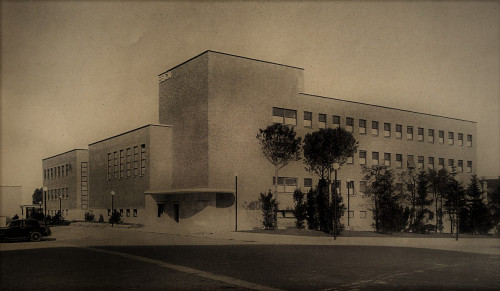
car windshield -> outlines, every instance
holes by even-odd
[[[19,220],[13,220],[15,221],[11,221],[9,225],[9,227],[20,227],[21,225],[21,221]]]

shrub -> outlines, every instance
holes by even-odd
[[[85,221],[92,222],[96,221],[95,220],[95,217],[93,213],[91,212],[85,212]]]
[[[273,198],[273,195],[270,190],[267,194],[263,193],[260,194],[259,201],[260,202],[263,216],[263,220],[262,222],[265,229],[276,229],[277,227],[277,216],[278,204],[275,198]]]
[[[301,229],[305,228],[304,227],[304,223],[306,219],[307,215],[307,205],[304,194],[300,189],[296,189],[294,192],[293,197],[295,203],[295,207],[294,208],[293,213],[296,219],[296,228]]]
[[[115,210],[112,214],[109,219],[109,223],[114,223],[116,224],[121,222],[121,214]]]
[[[308,228],[311,230],[319,230],[319,217],[317,203],[316,204],[318,193],[317,189],[309,189],[311,190],[307,193],[306,210],[306,217]]]
[[[99,223],[103,223],[104,222],[104,218],[102,214],[101,213],[98,221]]]

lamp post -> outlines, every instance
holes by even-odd
[[[115,191],[111,191],[112,202],[111,215],[111,219],[112,227],[114,227],[114,220],[113,216],[114,212],[114,199]]]
[[[238,231],[238,173],[235,173],[235,231]]]
[[[340,167],[341,166],[337,163],[334,163],[333,166],[334,172],[335,170],[334,179],[335,182],[334,187],[335,191],[334,192],[334,231],[333,229],[334,236],[334,240],[336,240],[337,221],[337,171]]]
[[[59,215],[59,220],[62,220],[62,209],[61,211],[62,207],[62,197],[63,196],[59,195],[60,204]]]
[[[47,214],[47,192],[48,188],[44,186],[42,189],[43,189],[43,193],[44,209],[44,218],[45,226],[47,226],[47,218],[46,220]]]

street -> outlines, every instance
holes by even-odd
[[[293,245],[261,244],[257,242],[233,241],[196,236],[152,233],[128,229],[92,229],[63,227],[54,229],[54,237],[39,243],[18,242],[1,244],[1,290],[22,289],[141,289],[194,290],[245,289],[264,290],[278,289],[287,290],[425,289],[500,289],[500,256],[431,249],[377,246],[323,245]]]

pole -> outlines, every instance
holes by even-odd
[[[112,193],[112,202],[111,217],[112,227],[114,227],[114,217],[113,219],[114,211],[114,196]]]
[[[59,220],[62,220],[62,210],[61,212],[62,206],[62,198],[63,197],[59,196],[60,202],[60,207],[59,216]]]
[[[45,210],[43,211],[45,211],[44,216],[45,228],[47,225],[47,190],[44,189],[43,192],[44,190],[44,206]]]
[[[348,208],[347,206],[348,214],[348,226],[350,226],[350,189],[351,188],[347,187],[348,191],[348,198],[347,196],[348,200]],[[347,183],[349,184],[349,180]]]
[[[335,186],[334,197],[334,240],[336,240],[337,221],[337,171],[335,168],[335,183],[334,188]]]
[[[235,179],[235,231],[238,231],[238,177],[236,174]]]

